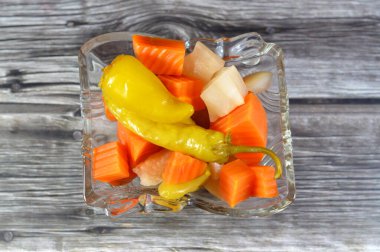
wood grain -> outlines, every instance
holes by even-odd
[[[2,115],[0,121],[11,121],[9,128],[0,127],[3,140],[0,150],[0,159],[3,167],[0,173],[0,200],[1,232],[11,231],[14,239],[8,243],[0,243],[0,250],[20,248],[24,246],[31,250],[71,250],[88,249],[95,241],[98,250],[124,251],[126,247],[133,250],[152,248],[158,251],[196,251],[201,249],[207,251],[231,251],[239,247],[238,251],[301,250],[304,245],[311,251],[331,250],[336,251],[374,251],[378,248],[380,231],[376,220],[380,220],[380,177],[377,172],[380,166],[378,143],[380,139],[380,109],[380,105],[294,105],[291,110],[291,118],[294,140],[294,162],[296,170],[297,192],[297,201],[284,212],[267,219],[253,219],[249,220],[212,215],[197,209],[189,208],[180,215],[133,216],[111,222],[105,216],[84,206],[81,193],[82,184],[81,171],[80,142],[73,139],[72,133],[76,131],[79,121],[65,116],[49,116],[50,120],[38,114],[31,114],[22,120],[30,122],[37,127],[24,126],[15,131],[12,123],[25,115],[20,114]],[[45,125],[44,136],[39,133],[41,124]],[[13,150],[11,157],[8,150]]]
[[[380,57],[380,1],[337,0],[333,1],[202,1],[198,0],[130,1],[21,0],[17,1],[1,0],[0,5],[0,227],[0,251],[167,251],[378,251],[380,247],[380,172],[380,104],[380,74],[378,70]],[[295,203],[282,213],[266,219],[240,219],[211,215],[199,209],[189,208],[179,215],[132,216],[111,221],[99,211],[87,207],[83,204],[80,147],[80,132],[82,125],[80,116],[77,53],[80,46],[91,37],[110,31],[141,31],[177,37],[234,35],[245,32],[256,31],[262,34],[265,40],[279,44],[285,50],[287,79],[291,101],[291,123],[293,139],[297,195]]]
[[[141,31],[180,37],[234,35],[245,32],[256,31],[262,34],[266,40],[277,43],[285,49],[290,98],[380,98],[378,62],[380,57],[379,18],[380,3],[375,1],[322,1],[316,2],[308,1],[261,3],[253,2],[213,1],[204,2],[196,1],[164,1],[160,4],[153,1],[127,1],[65,1],[57,3],[46,1],[34,1],[18,5],[7,1],[1,3],[3,17],[0,26],[2,37],[0,41],[0,96],[12,91],[19,92],[38,92],[42,88],[58,83],[65,87],[53,87],[73,95],[77,92],[78,75],[76,56],[80,45],[95,35],[113,31]]]

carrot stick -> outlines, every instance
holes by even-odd
[[[256,197],[264,198],[268,198],[277,197],[279,194],[276,181],[274,177],[275,171],[274,167],[268,166],[251,166],[249,167],[253,175],[253,179],[252,186],[251,196]]]
[[[149,69],[155,74],[174,75],[181,75],[183,68],[185,53],[185,46],[184,41],[159,38],[145,36],[139,35],[135,35],[132,37],[133,43],[133,49],[136,57]]]
[[[93,163],[92,170],[94,179],[104,182],[110,182],[124,179],[129,178],[133,173],[129,170],[129,166],[126,158],[125,151],[121,145],[117,142],[112,142],[101,146],[94,148],[93,155]]]
[[[249,93],[245,98],[245,103],[234,110],[227,115],[219,119],[211,124],[211,129],[220,131],[226,134],[231,133],[232,144],[235,145],[254,146],[265,147],[267,142],[267,122],[266,113],[258,97],[252,93]],[[241,153],[234,155],[238,158],[250,165],[254,165],[259,164],[263,156],[263,153]]]
[[[119,141],[126,149],[128,154],[129,160],[129,164],[132,168],[139,164],[142,161],[152,154],[158,152],[162,148],[149,142],[134,133],[126,128],[120,123],[118,123],[117,130],[117,134]]]
[[[249,168],[242,160],[237,159],[233,161],[224,165],[220,171],[219,184],[219,193],[222,198],[233,208],[240,202],[250,197],[251,193],[251,183],[253,178],[253,174]]]
[[[163,181],[169,184],[178,184],[187,182],[196,178],[200,176],[206,171],[207,163],[187,155],[183,154],[179,152],[172,152],[169,157],[167,161],[162,175]]]
[[[205,104],[201,98],[200,95],[204,86],[202,81],[194,78],[182,76],[159,75],[158,77],[163,83],[170,92],[180,100],[187,103],[193,105],[195,111],[201,110],[205,108]]]

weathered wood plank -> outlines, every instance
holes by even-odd
[[[27,1],[2,0],[0,4],[0,28],[2,32],[0,45],[0,199],[0,251],[55,251],[124,251],[128,250],[181,251],[280,251],[378,251],[380,246],[379,236],[380,202],[380,150],[380,106],[377,101],[380,97],[379,47],[380,41],[380,3],[375,1],[265,1],[173,1],[82,1],[66,0],[55,2],[47,0]],[[267,219],[244,220],[212,215],[191,207],[179,215],[133,216],[112,222],[100,213],[84,206],[81,193],[82,187],[79,131],[82,127],[79,112],[77,52],[81,44],[93,36],[106,32],[127,30],[149,32],[180,37],[232,35],[257,30],[268,41],[277,43],[285,49],[287,78],[291,98],[313,103],[321,98],[338,99],[348,98],[353,102],[362,102],[372,97],[375,104],[349,105],[345,104],[313,105],[291,104],[291,118],[294,141],[294,160],[296,172],[297,200],[286,212]],[[328,103],[332,100],[321,100]]]
[[[304,105],[296,104],[291,107],[291,118],[294,141],[294,161],[296,172],[297,200],[286,211],[270,218],[249,220],[216,216],[191,208],[178,215],[133,216],[111,222],[104,216],[84,206],[81,194],[82,187],[81,174],[80,142],[73,138],[73,132],[81,126],[78,118],[51,113],[43,115],[36,114],[9,113],[0,115],[0,134],[2,141],[0,148],[0,214],[1,218],[0,233],[12,232],[13,238],[10,242],[0,242],[0,250],[26,247],[30,250],[88,250],[96,242],[96,250],[123,251],[127,249],[136,251],[151,248],[160,251],[197,251],[201,249],[208,251],[230,251],[236,249],[240,251],[259,251],[276,250],[301,251],[306,247],[311,251],[329,250],[334,251],[375,251],[380,246],[378,221],[380,217],[380,177],[378,172],[380,168],[380,134],[380,105]],[[14,130],[16,122],[20,122],[18,130]]]
[[[57,3],[46,1],[38,1],[18,6],[12,2],[2,2],[2,16],[0,24],[2,35],[0,42],[0,94],[12,91],[19,92],[36,92],[47,84],[69,84],[65,92],[75,93],[77,89],[70,84],[78,84],[78,75],[76,61],[76,56],[79,46],[93,36],[112,31],[141,31],[155,33],[161,35],[176,34],[177,37],[230,35],[251,31],[257,31],[262,34],[266,40],[277,43],[284,48],[286,55],[286,67],[290,98],[359,98],[380,98],[380,74],[377,67],[380,55],[379,3],[372,1],[329,1],[325,0],[317,2],[307,1],[271,4],[258,2],[210,1],[206,3],[200,1],[168,1],[159,2],[151,1],[127,1],[110,2],[106,1],[65,1]]]

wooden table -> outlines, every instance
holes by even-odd
[[[114,2],[107,0],[96,1],[54,0],[22,1],[1,0],[0,6],[0,251],[263,251],[380,251],[380,29],[380,2],[347,0],[291,1],[121,1]],[[178,215],[135,216],[125,219],[113,221],[84,205],[82,195],[82,168],[80,152],[80,142],[82,123],[79,105],[79,85],[77,55],[80,46],[93,36],[112,31],[141,31],[164,35],[173,30],[181,35],[202,36],[232,35],[252,31],[260,32],[266,40],[279,44],[285,50],[287,78],[290,99],[297,195],[296,202],[283,212],[269,218],[248,220],[213,215],[191,207]]]

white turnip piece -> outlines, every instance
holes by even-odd
[[[206,46],[202,43],[198,41],[195,46],[193,51],[189,54],[185,56],[183,71],[183,75],[194,78],[199,79],[205,84],[210,81],[214,74],[222,68],[223,68],[225,62],[220,56],[216,54],[212,51]]]
[[[256,94],[257,94],[266,90],[271,86],[272,82],[272,73],[263,71],[264,72],[257,72],[252,74],[245,77],[244,76],[244,81],[246,85],[248,90]]]
[[[208,110],[211,122],[213,122],[219,118],[226,115],[238,106],[244,104],[244,98],[248,92],[245,84],[240,74],[234,65],[230,67],[225,67],[218,71],[215,75],[205,87],[201,93],[201,97],[205,103]]]

